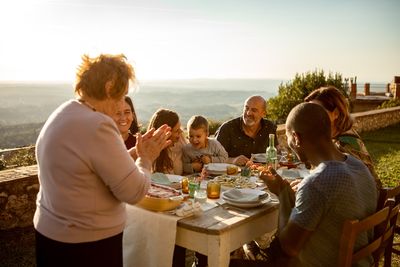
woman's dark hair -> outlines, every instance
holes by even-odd
[[[139,126],[136,114],[133,103],[130,97],[129,96],[125,96],[125,102],[130,106],[133,117],[133,120],[129,130],[132,135],[134,135],[139,132]]]
[[[148,126],[148,130],[153,128],[157,129],[165,124],[172,128],[177,125],[179,121],[179,117],[177,113],[173,111],[166,109],[158,109],[153,115]],[[173,169],[173,163],[170,157],[169,158],[167,147],[160,152],[159,157],[155,161],[153,165],[153,171],[165,173],[169,170]]]

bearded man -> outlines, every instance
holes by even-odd
[[[268,146],[269,134],[276,134],[276,125],[265,118],[267,110],[266,100],[261,96],[251,96],[246,100],[244,104],[242,116],[236,118],[228,121],[222,124],[215,134],[216,138],[222,145],[228,153],[229,157],[228,162],[234,164],[243,166],[248,162],[251,157],[251,154],[265,153],[266,149]],[[275,136],[275,145],[278,145],[277,140]]]

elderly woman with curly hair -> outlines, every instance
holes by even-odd
[[[157,130],[152,129],[142,136],[138,135],[136,146],[131,152],[137,156],[136,160],[128,153],[116,124],[111,117],[123,103],[128,90],[130,81],[135,82],[134,70],[123,55],[101,55],[96,57],[83,56],[83,61],[78,70],[75,91],[77,97],[62,104],[51,114],[40,132],[36,145],[36,154],[40,187],[37,198],[37,206],[34,218],[34,225],[36,233],[36,250],[37,266],[122,266],[122,238],[126,215],[124,202],[134,204],[144,197],[150,187],[150,172],[153,162],[163,148],[169,145],[170,128],[165,125]]]

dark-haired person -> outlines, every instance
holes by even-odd
[[[289,206],[290,215],[287,223],[280,230],[267,252],[267,259],[270,264],[264,266],[285,266],[290,263],[290,266],[321,266],[328,267],[337,265],[341,232],[345,220],[361,220],[375,213],[377,202],[376,184],[373,177],[364,163],[349,154],[341,153],[331,140],[331,124],[328,115],[321,106],[313,103],[302,103],[294,108],[290,113],[286,122],[286,134],[289,146],[303,162],[310,162],[315,168],[300,184],[295,194],[287,181],[282,179],[273,168],[261,174],[260,178],[266,182],[269,190],[279,196],[281,203],[284,203],[283,198],[289,195],[294,199],[293,203],[284,202]],[[367,244],[371,234],[364,232],[357,237],[356,250]],[[370,266],[372,258],[366,258],[356,266]]]
[[[171,135],[170,137],[171,145],[162,150],[158,158],[154,161],[153,168],[152,167],[153,172],[158,172],[170,174],[183,175],[182,150],[183,145],[187,143],[186,139],[184,138],[179,117],[177,113],[171,110],[165,109],[159,109],[154,113],[149,122],[148,129],[161,127],[163,124],[168,125],[171,129]]]
[[[268,146],[269,134],[276,134],[276,125],[270,121],[264,118],[266,115],[266,100],[261,96],[250,96],[244,103],[242,116],[233,119],[222,124],[215,134],[215,138],[220,142],[227,152],[229,157],[228,162],[234,164],[244,166],[250,159],[252,154],[265,153],[266,149]],[[275,144],[277,147],[278,143],[277,138],[275,138]]]
[[[152,169],[153,172],[158,172],[170,174],[182,175],[183,173],[182,148],[187,142],[183,135],[183,130],[182,132],[179,116],[176,112],[166,109],[158,109],[151,118],[147,129],[155,128],[156,129],[163,125],[167,125],[171,128],[170,145],[162,150],[158,158],[154,162]],[[186,260],[186,249],[175,245],[173,259],[173,266],[180,267],[184,267]]]
[[[305,98],[305,102],[315,103],[321,105],[327,112],[329,116],[331,124],[331,132],[333,141],[337,147],[341,152],[348,153],[361,160],[367,166],[371,173],[375,178],[378,188],[381,187],[381,182],[375,170],[371,156],[369,154],[365,145],[356,131],[352,128],[353,122],[349,111],[348,102],[344,95],[336,88],[332,86],[327,87],[322,87],[313,91]]]
[[[163,148],[169,145],[170,128],[166,126],[160,127],[156,132],[153,128],[143,136],[139,135],[136,148],[137,161],[133,160],[122,141],[119,131],[112,117],[123,102],[128,90],[130,81],[135,81],[134,70],[123,55],[102,55],[92,58],[85,55],[77,72],[77,78],[75,87],[76,99],[68,101],[59,106],[49,117],[42,129],[36,142],[36,154],[40,187],[36,202],[37,206],[33,221],[36,233],[36,256],[37,266],[122,266],[122,238],[126,215],[124,202],[135,204],[144,197],[150,187],[150,172],[152,164]]]
[[[136,113],[131,99],[129,96],[125,96],[125,101],[120,107],[114,115],[113,118],[120,132],[125,144],[126,148],[129,149],[135,146],[136,142],[136,135],[139,131],[139,125],[137,119]]]

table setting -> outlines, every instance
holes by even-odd
[[[179,233],[184,230],[177,231],[179,224],[189,225],[193,224],[202,231],[204,227],[212,229],[218,225],[218,221],[228,220],[234,224],[242,220],[254,220],[250,218],[261,212],[265,217],[269,206],[276,208],[279,202],[277,197],[268,191],[263,181],[258,178],[258,171],[250,166],[240,167],[230,164],[208,164],[207,169],[207,175],[196,174],[188,176],[171,175],[156,173],[152,174],[152,187],[149,194],[136,205],[127,205],[127,220],[124,235],[123,245],[124,251],[124,266],[171,266],[174,246],[187,237],[182,237]],[[298,167],[293,170],[283,167],[282,178],[286,175],[288,179],[292,177],[304,177],[307,172],[300,173]],[[195,247],[191,248],[201,252],[201,244],[199,249]],[[212,220],[205,218],[212,215]],[[288,174],[289,172],[299,172],[295,174]],[[213,235],[213,230],[207,230]],[[206,227],[205,223],[212,223]],[[264,163],[256,166],[265,166]],[[222,226],[230,224],[225,222]],[[184,247],[190,247],[190,243]]]

